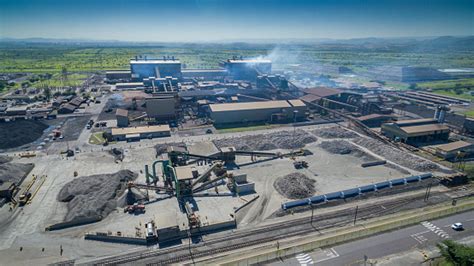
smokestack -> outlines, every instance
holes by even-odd
[[[439,109],[440,109],[438,118],[438,122],[440,123],[444,123],[445,121],[446,116],[446,112],[449,111],[449,107],[447,106],[440,106]]]
[[[444,123],[446,114],[446,110],[442,109],[440,112],[440,114],[438,120],[439,123]]]
[[[434,119],[438,119],[439,117],[440,111],[440,107],[438,104],[435,109],[434,118]]]

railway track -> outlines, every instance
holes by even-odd
[[[352,208],[319,215],[313,216],[313,224],[311,224],[311,219],[307,217],[295,219],[290,222],[281,222],[276,224],[260,227],[252,230],[236,232],[226,236],[217,237],[191,246],[183,245],[171,248],[155,250],[139,251],[129,254],[108,258],[98,260],[92,263],[95,265],[113,265],[140,261],[148,264],[146,265],[157,265],[177,263],[187,261],[192,261],[193,259],[207,256],[252,246],[276,241],[287,238],[305,235],[312,232],[335,227],[340,227],[352,223],[355,210]],[[359,208],[358,213],[358,220],[364,220],[383,215],[392,213],[405,206],[409,203],[417,200],[421,200],[425,197],[421,195],[416,197],[412,197],[394,200],[380,204],[372,204]]]

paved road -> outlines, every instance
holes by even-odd
[[[339,245],[331,248],[323,249],[319,249],[309,253],[305,253],[270,264],[273,265],[308,265],[312,264],[321,265],[362,265],[364,254],[370,259],[374,259],[419,248],[423,248],[436,245],[434,244],[445,239],[460,239],[465,237],[474,235],[474,211],[468,212],[432,221],[427,221],[414,226],[383,234]],[[465,228],[465,231],[454,231],[450,227],[453,222],[462,222]]]

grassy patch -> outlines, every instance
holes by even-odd
[[[470,110],[463,113],[464,114],[469,117],[474,118],[474,110]]]
[[[467,78],[469,79],[465,79],[445,80],[439,81],[421,82],[416,84],[419,88],[436,90],[437,89],[453,89],[457,87],[462,88],[467,88],[474,87],[474,78]]]
[[[459,94],[455,92],[452,90],[437,90],[433,91],[433,93],[447,96],[464,99],[469,100],[474,100],[474,96],[470,95],[470,90],[465,89],[461,89],[462,93]]]
[[[105,141],[105,139],[103,137],[103,132],[96,132],[98,133],[93,133],[90,138],[89,141],[90,144],[98,145],[102,145]]]

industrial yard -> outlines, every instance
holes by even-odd
[[[343,86],[304,86],[305,79],[274,68],[272,60],[264,57],[248,58],[236,55],[220,61],[213,69],[185,68],[187,62],[172,55],[150,58],[145,55],[137,55],[129,59],[129,70],[110,70],[90,75],[81,86],[60,89],[58,95],[46,99],[45,90],[32,95],[13,92],[2,96],[0,156],[0,239],[0,255],[7,262],[110,264],[134,262],[143,263],[184,263],[195,258],[189,252],[194,249],[197,258],[212,254],[213,250],[227,251],[233,247],[243,248],[313,232],[316,224],[323,231],[349,226],[356,207],[355,226],[360,205],[360,220],[378,219],[399,212],[449,203],[471,194],[468,167],[474,155],[472,120],[452,110],[472,108],[472,102],[462,98],[436,95],[426,91],[393,90],[382,86]],[[424,69],[405,67],[401,79],[430,79],[429,75],[446,76]],[[226,247],[222,239],[227,239],[233,244]]]
[[[125,143],[114,145],[124,151],[120,162],[106,149],[92,147],[70,158],[55,154],[41,155],[31,158],[13,159],[18,163],[35,163],[31,174],[48,176],[43,186],[30,204],[22,208],[14,210],[15,216],[6,207],[1,208],[3,225],[6,229],[2,231],[4,252],[17,253],[18,246],[27,251],[21,256],[44,257],[45,261],[59,259],[56,251],[61,244],[66,257],[76,258],[85,252],[93,256],[128,248],[95,241],[84,243],[84,235],[97,232],[130,237],[145,236],[144,224],[153,220],[157,230],[175,227],[185,230],[189,221],[179,207],[176,197],[155,193],[155,189],[147,190],[138,188],[142,196],[150,194],[145,213],[132,215],[120,211],[120,195],[108,196],[116,191],[117,185],[112,177],[108,175],[130,170],[129,178],[122,179],[121,191],[128,194],[127,181],[145,185],[144,164],[151,164],[156,155],[155,145],[163,143],[177,143],[175,136],[158,140],[147,140],[133,146]],[[294,131],[290,128],[241,133],[233,133],[179,138],[190,150],[209,151],[200,154],[209,155],[224,145],[233,144],[237,149],[279,152],[283,153],[303,148],[310,151],[311,155],[300,157],[309,163],[307,168],[297,170],[293,166],[294,158],[256,159],[236,158],[235,163],[240,166],[231,170],[234,175],[247,174],[247,182],[255,183],[255,191],[244,195],[234,195],[224,183],[200,196],[194,194],[193,201],[197,206],[202,228],[214,223],[235,222],[234,228],[240,231],[274,219],[294,219],[290,216],[274,218],[283,203],[296,199],[324,194],[423,173],[426,169],[419,169],[418,164],[399,163],[392,157],[387,158],[380,155],[378,151],[364,144],[366,137],[337,125],[303,126]],[[101,221],[90,224],[53,231],[44,230],[54,224],[72,220],[78,215],[82,218],[95,216],[100,209]],[[283,186],[279,185],[281,178],[296,173],[311,181],[314,190],[298,193],[298,184],[290,182]],[[339,148],[334,151],[323,143],[333,143],[335,140],[350,143],[350,151],[339,152],[340,144],[334,143]],[[439,176],[445,175],[448,169],[417,157],[421,161],[434,165],[430,169]],[[364,168],[360,164],[374,160],[388,160],[386,165]],[[266,135],[266,140],[273,145],[252,141]],[[62,168],[50,167],[51,163],[61,162]],[[73,182],[80,182],[80,187],[71,187]],[[107,205],[107,210],[93,202]],[[11,219],[15,219],[15,227],[10,223]],[[72,194],[77,199],[66,199]],[[204,237],[212,240],[212,234]],[[41,207],[41,213],[34,210]]]

